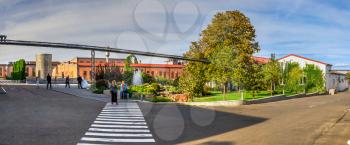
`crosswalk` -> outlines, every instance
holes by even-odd
[[[97,117],[93,123],[77,145],[104,145],[132,143],[138,143],[136,144],[145,143],[156,143],[145,121],[142,113],[139,107],[136,103],[132,102],[120,102],[119,105],[114,105],[107,103],[105,107]]]

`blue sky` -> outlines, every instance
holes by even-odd
[[[301,55],[333,64],[335,69],[350,69],[349,47],[350,41],[350,0],[331,0],[327,1],[319,0],[221,0],[198,0],[194,1],[180,0],[104,0],[100,1],[90,0],[0,0],[0,33],[7,34],[9,39],[14,39],[74,43],[114,47],[178,55],[182,55],[188,49],[190,42],[198,40],[200,31],[206,27],[216,12],[230,10],[240,10],[249,17],[256,30],[257,37],[261,50],[256,56],[268,56],[274,52],[279,57],[292,53]],[[41,48],[5,46],[0,46],[0,63],[6,63],[21,58],[33,60],[36,53],[52,53],[55,60],[64,61],[76,56],[89,56],[89,51],[66,50],[51,48]],[[142,57],[143,63],[163,63],[163,59],[156,58]],[[126,56],[121,54],[113,54],[112,57],[122,58]],[[98,53],[98,57],[103,57],[105,53]]]

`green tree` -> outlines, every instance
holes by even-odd
[[[258,52],[259,50],[258,44],[255,40],[255,30],[248,17],[247,17],[242,13],[238,11],[229,11],[216,14],[206,30],[202,31],[202,36],[200,42],[201,46],[206,47],[206,56],[211,62],[208,71],[209,75],[212,79],[216,81],[224,84],[224,88],[228,81],[233,81],[237,85],[241,87],[248,86],[249,80],[249,75],[255,72],[249,72],[252,68],[253,62],[252,57],[253,53]]]
[[[322,71],[319,67],[312,64],[307,64],[304,68],[304,73],[306,78],[305,87],[306,91],[312,90],[310,91],[316,91],[321,92],[325,90],[324,87],[324,76]]]
[[[129,85],[133,84],[132,83],[132,81],[134,73],[134,68],[130,65],[134,64],[138,64],[138,60],[135,55],[131,54],[127,56],[125,61],[124,62],[124,70],[125,70],[123,74],[122,75],[122,80],[123,80]]]
[[[133,67],[132,69],[131,64],[138,64],[138,60],[135,55],[131,54],[127,56],[124,62],[124,66],[125,64],[124,69],[126,71],[133,71]]]
[[[286,84],[286,90],[291,92],[296,93],[300,92],[303,88],[303,86],[301,86],[301,84],[303,76],[303,71],[300,67],[298,63],[292,62],[291,62],[286,65],[286,81],[285,86]]]
[[[265,82],[268,82],[270,87],[271,94],[272,96],[276,85],[281,78],[282,76],[281,70],[281,66],[280,66],[279,62],[273,59],[271,59],[271,61],[267,63],[267,64],[263,66],[263,70],[264,78]]]
[[[203,96],[204,92],[204,86],[207,81],[206,72],[208,64],[200,62],[188,62],[185,67],[184,70],[183,74],[179,79],[179,86],[181,91],[189,95],[193,101],[193,97],[198,97]],[[204,58],[204,53],[203,48],[199,46],[197,42],[192,42],[192,44],[189,51],[184,54],[187,57],[202,59]]]
[[[12,79],[17,80],[24,80],[26,76],[26,64],[24,59],[21,59],[17,61],[13,64]]]
[[[262,66],[256,63],[251,66],[253,67],[250,67],[249,72],[251,72],[247,77],[246,87],[245,88],[250,91],[252,91],[253,98],[255,98],[255,97],[258,92],[259,91],[265,89],[265,83],[266,85],[264,78],[264,72],[262,70]]]
[[[200,41],[192,43],[192,47],[197,50],[190,49],[189,54],[199,53],[198,55],[202,55],[204,56],[199,58],[207,58],[211,63],[207,65],[205,64],[200,64],[193,62],[186,65],[185,74],[186,77],[193,77],[186,80],[198,83],[197,80],[200,79],[200,85],[191,85],[193,86],[198,86],[192,89],[203,89],[204,85],[203,80],[208,80],[217,82],[223,86],[223,93],[226,93],[226,86],[228,82],[233,82],[241,87],[246,86],[249,82],[249,75],[255,72],[249,72],[252,68],[253,63],[252,54],[259,51],[258,43],[255,40],[255,30],[250,21],[244,14],[238,11],[227,11],[225,12],[221,12],[216,14],[206,29],[202,31]],[[195,76],[198,79],[194,79]]]

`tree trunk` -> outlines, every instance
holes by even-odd
[[[224,101],[225,99],[226,101],[226,83],[222,84],[224,85],[223,90]]]
[[[273,96],[273,82],[271,80],[271,96]]]

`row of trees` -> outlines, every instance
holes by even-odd
[[[184,69],[184,74],[180,79],[180,86],[182,91],[188,94],[192,97],[199,97],[204,95],[204,87],[207,82],[212,81],[220,85],[224,94],[227,92],[227,84],[231,83],[238,87],[239,91],[243,89],[252,91],[254,95],[257,91],[269,89],[272,95],[277,88],[284,89],[293,92],[299,91],[302,88],[308,89],[317,88],[316,90],[323,88],[323,75],[320,69],[312,65],[308,65],[303,69],[296,63],[289,63],[283,66],[275,60],[271,60],[268,64],[262,65],[256,62],[253,58],[253,54],[260,50],[259,46],[255,39],[255,30],[250,21],[244,14],[238,11],[218,12],[214,17],[206,29],[202,31],[200,39],[192,43],[189,51],[184,54],[185,57],[201,59],[207,58],[211,63],[189,62]],[[303,81],[306,84],[303,86]]]

